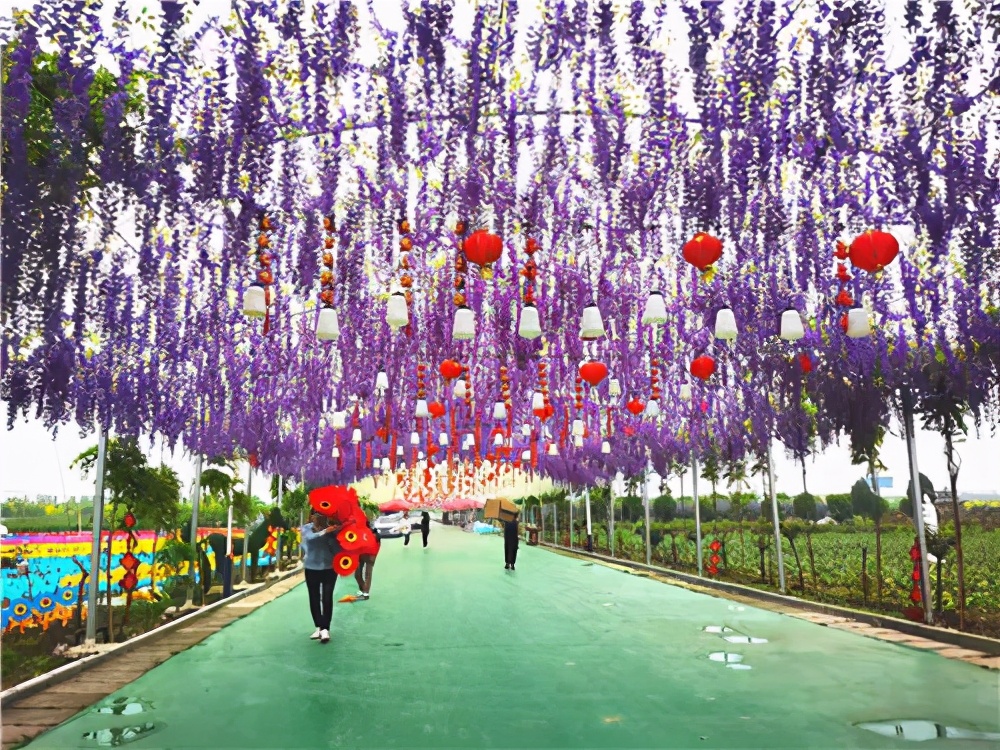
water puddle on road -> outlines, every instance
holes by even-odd
[[[106,703],[96,706],[93,712],[97,714],[107,714],[123,716],[133,715],[148,712],[154,709],[154,705],[150,702],[141,698],[131,697],[118,697]]]
[[[146,723],[123,727],[117,727],[87,732],[82,735],[82,739],[92,743],[98,747],[119,747],[143,739],[160,730],[166,725],[161,722],[144,722]]]

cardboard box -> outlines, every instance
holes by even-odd
[[[519,510],[517,506],[512,502],[506,499],[500,498],[492,498],[487,500],[484,509],[484,517],[487,519],[496,519],[502,521],[512,521],[518,519]]]

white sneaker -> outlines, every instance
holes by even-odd
[[[320,639],[321,635],[322,632],[320,628],[317,628],[312,634],[309,638],[316,640]]]
[[[329,642],[330,638],[329,631],[324,629],[320,631],[320,639],[321,643],[325,643]]]
[[[364,598],[365,596],[364,592],[359,590],[355,596],[355,598]]]
[[[360,593],[358,597],[364,600],[368,600],[370,596],[368,593]]]

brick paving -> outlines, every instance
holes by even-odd
[[[26,743],[40,734],[58,725],[128,684],[171,657],[201,642],[227,625],[291,590],[303,580],[298,571],[291,571],[288,576],[239,600],[211,611],[130,650],[113,656],[66,679],[4,706],[2,710],[2,750],[10,750]]]

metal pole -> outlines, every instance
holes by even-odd
[[[772,452],[772,445],[769,440],[767,451],[767,456],[769,487],[769,491],[772,508],[772,516],[774,528],[776,550],[779,578],[780,591],[785,594],[786,588],[781,539],[779,514],[776,496]]]
[[[196,586],[195,575],[195,561],[199,561],[197,533],[201,485],[202,463],[202,456],[199,454],[197,458],[196,466],[195,487],[192,499],[192,513],[191,520],[190,537],[193,550],[193,556],[190,569],[190,577],[192,582],[192,586]]]
[[[282,549],[282,533],[279,531],[277,538],[274,563],[274,572],[280,571],[280,561]],[[279,474],[278,490],[277,507],[280,509],[282,505],[283,495],[283,477]]]
[[[569,548],[572,549],[573,547],[573,524],[572,520],[573,504],[574,498],[572,494],[569,494]]]
[[[554,542],[555,546],[559,546],[558,531],[558,504],[553,502],[554,520]]]
[[[700,506],[697,486],[698,472],[698,463],[696,457],[692,451],[692,484],[693,502],[695,511],[696,531],[697,559],[698,574],[701,578],[703,574],[702,537],[701,529]]]
[[[96,633],[97,603],[100,574],[100,552],[101,530],[103,519],[103,499],[107,436],[102,426],[98,424],[98,449],[95,486],[95,493],[92,513],[93,537],[89,578],[88,603],[85,639],[88,644],[93,644],[96,640]]]
[[[227,539],[225,561],[216,561],[216,568],[222,572],[223,576],[223,597],[227,597],[232,595],[233,581],[233,550],[232,537],[233,515],[233,505],[231,499],[228,506],[227,525]]]
[[[249,530],[249,519],[244,525],[244,536],[243,553],[241,557],[241,564],[240,579],[244,584],[248,584],[249,539],[250,535]],[[248,465],[248,482],[247,480],[248,489],[247,493],[252,503],[252,485],[253,467]]]
[[[587,544],[587,549],[589,552],[593,552],[593,541],[591,517],[590,492],[589,493],[589,487],[585,490],[586,516]]]
[[[920,551],[921,587],[921,593],[925,622],[930,625],[933,621],[932,606],[929,594],[929,574],[927,556],[927,547],[922,508],[922,496],[916,450],[914,428],[912,396],[908,388],[902,387],[901,392],[903,410],[905,435],[907,444],[911,482],[911,500],[912,516],[915,520]]]
[[[652,470],[652,466],[647,466],[647,470],[644,474],[643,494],[643,498],[645,509],[645,535],[646,557],[646,564],[651,565],[651,547],[650,524],[650,517],[649,498],[648,485],[649,475]]]
[[[613,559],[615,555],[614,546],[614,533],[615,509],[616,499],[614,493],[614,485],[609,483],[610,520],[610,526],[609,547],[610,555]]]

